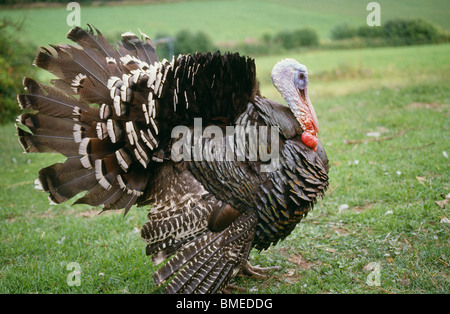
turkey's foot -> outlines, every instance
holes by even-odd
[[[255,276],[253,277],[262,278],[268,278],[269,276],[264,274],[275,270],[280,270],[282,266],[267,267],[253,266],[248,262],[250,261],[246,261],[240,272],[244,275]],[[248,289],[240,287],[234,284],[229,284],[221,291],[225,294],[231,294],[235,292],[239,293],[248,291]]]
[[[260,278],[267,278],[268,276],[264,274],[275,270],[280,270],[282,266],[266,267],[252,266],[247,260],[242,269],[243,273],[248,275],[253,276]]]

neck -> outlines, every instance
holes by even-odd
[[[294,115],[298,120],[302,118],[303,117],[305,113],[302,109],[302,104],[300,100],[298,92],[293,84],[290,84],[293,86],[290,86],[284,90],[281,94],[289,106]]]
[[[292,76],[287,73],[273,73],[272,80],[274,85],[289,106],[293,114],[301,125],[302,129],[304,128],[302,121],[305,114],[306,114],[304,110],[302,110],[303,106],[298,92],[294,84],[294,82],[291,78]]]

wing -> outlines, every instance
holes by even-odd
[[[242,213],[256,213],[258,221],[254,244],[257,249],[264,249],[289,235],[294,228],[312,207],[318,197],[323,195],[328,185],[327,169],[319,155],[304,145],[300,139],[301,130],[296,131],[298,124],[290,111],[284,110],[281,105],[264,98],[256,97],[255,102],[249,105],[247,109],[237,120],[235,129],[242,127],[245,136],[239,137],[237,130],[234,135],[234,142],[244,144],[234,146],[234,154],[231,159],[227,152],[230,146],[226,141],[228,136],[222,137],[220,161],[211,161],[213,156],[197,161],[193,159],[190,163],[190,169],[197,180],[202,183],[206,190]],[[267,137],[264,141],[251,143],[251,134],[257,132],[261,135],[265,128]],[[208,142],[215,142],[206,138],[204,145],[204,151],[208,151]],[[269,156],[261,155],[262,151],[270,152]]]

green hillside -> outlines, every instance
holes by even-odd
[[[318,32],[321,39],[329,39],[331,28],[344,23],[355,25],[363,25],[369,12],[365,9],[368,3],[356,0],[326,0],[322,1],[306,0],[214,0],[212,1],[186,1],[157,4],[81,6],[81,25],[92,24],[110,36],[116,36],[125,31],[138,32],[138,28],[152,37],[159,33],[172,35],[182,29],[205,32],[216,42],[244,40],[246,38],[259,38],[266,34],[274,34],[280,31],[305,27],[313,28]],[[68,11],[63,7],[35,8],[15,10],[2,9],[0,15],[23,21],[24,25],[23,39],[30,40],[36,45],[40,45],[65,41],[65,34],[70,28],[66,22]],[[444,29],[450,29],[448,14],[450,10],[450,2],[445,0],[422,1],[418,0],[381,0],[381,22],[394,18],[421,18],[431,21]]]

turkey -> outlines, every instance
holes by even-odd
[[[259,90],[254,60],[235,53],[196,53],[159,61],[149,36],[124,33],[120,43],[111,45],[98,30],[90,26],[86,29],[73,27],[66,36],[75,43],[41,48],[33,63],[56,76],[48,85],[29,78],[24,78],[25,93],[18,95],[19,104],[23,111],[17,121],[18,138],[25,152],[58,152],[66,157],[65,162],[53,164],[39,171],[36,187],[47,192],[51,202],[59,204],[79,195],[75,203],[101,207],[105,210],[123,209],[125,215],[133,205],[149,205],[148,220],[142,227],[141,236],[146,242],[146,252],[159,267],[154,276],[155,283],[164,287],[167,293],[222,293],[237,273],[244,269],[251,269],[248,260],[251,249],[262,250],[286,238],[324,193],[328,185],[328,159],[318,137],[319,126],[315,112],[308,95],[308,74],[305,66],[292,59],[285,59],[276,64],[271,73],[273,84],[287,102],[286,106],[262,97]]]

